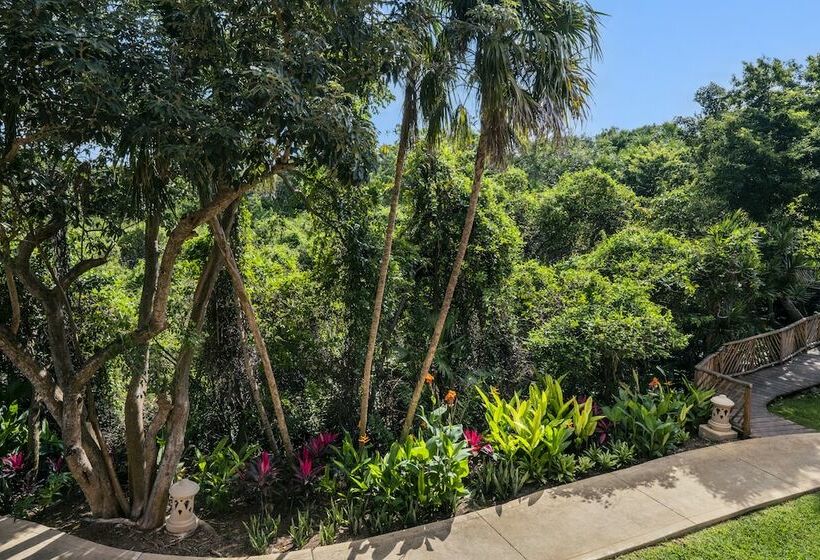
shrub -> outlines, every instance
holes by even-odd
[[[231,488],[249,460],[259,452],[258,445],[244,446],[237,452],[229,446],[227,438],[222,438],[210,453],[204,453],[198,449],[194,449],[195,461],[195,470],[190,477],[198,483],[203,491],[206,506],[213,510],[223,510],[227,507]]]
[[[313,527],[310,516],[310,512],[306,510],[305,511],[299,510],[289,529],[289,534],[293,540],[293,544],[296,549],[299,549],[305,546],[313,534]]]
[[[441,407],[426,417],[421,413],[423,432],[416,437],[408,437],[404,443],[394,442],[383,456],[378,453],[371,455],[367,449],[358,450],[347,433],[333,460],[333,467],[321,482],[324,488],[339,498],[347,515],[349,527],[354,534],[365,528],[376,531],[382,531],[404,525],[414,524],[443,512],[452,513],[460,499],[468,494],[464,481],[469,472],[468,460],[471,455],[460,425],[446,425],[441,421],[448,407]]]
[[[565,401],[559,380],[546,375],[543,382],[543,389],[534,383],[530,385],[528,399],[522,399],[516,392],[510,400],[503,400],[495,389],[491,390],[490,396],[477,389],[485,407],[485,416],[489,429],[487,439],[498,452],[515,461],[524,468],[531,479],[544,482],[551,477],[560,480],[574,475],[574,467],[569,474],[568,460],[560,457],[573,444],[579,449],[595,433],[597,422],[603,417],[592,415],[593,399],[587,399],[581,404],[574,398]]]
[[[613,430],[616,436],[634,444],[641,455],[649,457],[659,457],[668,453],[677,446],[687,440],[689,436],[687,429],[694,426],[699,413],[694,411],[695,407],[703,408],[711,395],[709,391],[701,391],[688,384],[686,391],[664,388],[657,378],[653,378],[648,391],[644,393],[623,385],[613,406],[604,407],[604,413],[613,422]]]
[[[529,479],[527,472],[514,461],[502,457],[489,460],[478,466],[475,471],[472,480],[476,499],[482,502],[505,501],[517,496]]]
[[[0,405],[0,455],[4,456],[19,451],[25,444],[27,436],[26,417],[27,411],[20,411],[19,406],[17,402],[13,402],[7,405]]]

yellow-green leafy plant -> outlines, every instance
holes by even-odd
[[[487,440],[492,444],[494,450],[524,466],[531,479],[545,481],[549,478],[564,479],[574,475],[574,467],[569,475],[568,460],[560,458],[573,443],[579,448],[593,433],[601,417],[592,414],[593,404],[590,398],[580,405],[575,398],[565,399],[561,386],[561,379],[545,376],[542,387],[534,383],[529,386],[528,398],[522,399],[517,392],[508,400],[502,399],[496,390],[492,389],[488,395],[480,389],[477,389],[485,408],[485,416],[488,426]]]

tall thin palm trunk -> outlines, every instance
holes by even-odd
[[[237,313],[237,325],[241,347],[241,366],[250,388],[253,401],[256,408],[260,424],[265,434],[271,449],[275,454],[278,454],[278,449],[267,412],[264,407],[256,377],[253,370],[251,353],[247,343],[244,321],[241,313]],[[241,308],[241,304],[236,296],[236,305]]]
[[[214,236],[215,241],[225,260],[226,269],[229,273],[233,286],[254,339],[255,344],[260,356],[271,396],[277,421],[277,426],[283,446],[288,457],[293,457],[294,452],[287,427],[283,407],[267,349],[258,324],[255,313],[248,294],[245,288],[244,283],[222,227],[216,219],[212,219],[209,223]]]
[[[367,347],[363,368],[360,400],[359,441],[360,445],[364,445],[367,441],[367,423],[369,403],[371,388],[371,375],[376,344],[382,310],[384,295],[392,249],[392,244],[400,195],[403,173],[407,155],[410,145],[410,137],[415,121],[415,74],[411,72],[406,81],[401,125],[389,214],[374,303]]]
[[[432,365],[457,284],[461,269],[466,253],[473,226],[482,184],[482,180],[487,157],[485,132],[482,127],[478,142],[474,164],[474,170],[470,200],[453,266],[439,313],[429,344],[404,421],[400,440],[404,440],[410,432],[427,376]]]

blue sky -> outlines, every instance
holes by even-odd
[[[733,74],[741,72],[741,63],[761,57],[804,59],[807,55],[820,53],[820,0],[590,0],[595,9],[609,14],[602,19],[602,41],[603,57],[593,65],[596,76],[588,120],[576,126],[576,131],[593,134],[610,127],[628,128],[668,120],[676,116],[693,114],[698,110],[693,98],[696,89],[713,81],[727,86]],[[399,100],[379,112],[375,120],[381,142],[393,142],[400,117]]]

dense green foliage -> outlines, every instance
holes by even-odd
[[[256,549],[262,550],[281,526],[299,544],[317,530],[328,543],[344,525],[354,532],[385,530],[447,514],[468,494],[486,502],[513,496],[528,483],[559,482],[670,452],[690,435],[708,397],[686,383],[694,362],[726,341],[788,323],[819,308],[820,220],[820,56],[800,63],[764,59],[748,64],[727,90],[712,84],[696,92],[701,114],[663,124],[554,141],[568,119],[583,115],[589,84],[585,62],[597,53],[596,14],[582,2],[465,2],[446,8],[412,2],[248,1],[0,2],[0,265],[7,289],[0,290],[0,448],[5,464],[0,482],[29,511],[46,505],[68,486],[61,453],[95,515],[132,517],[145,529],[161,525],[169,483],[183,472],[201,482],[208,511],[226,509],[241,480],[245,497],[270,507],[280,487],[298,513],[283,522],[268,512],[247,522]],[[353,432],[385,228],[400,147],[377,145],[371,114],[385,101],[395,80],[404,81],[428,128],[407,153],[373,369],[372,399],[360,450],[349,436],[333,449],[334,433]],[[461,79],[477,88],[478,135],[460,107],[452,137],[444,137],[447,90]],[[395,441],[415,386],[433,406],[414,438]],[[443,329],[429,374],[424,359],[438,317]],[[573,56],[556,59],[550,40],[565,41]],[[327,506],[325,517],[308,508],[313,500]],[[454,261],[461,272],[450,303]],[[264,411],[274,409],[276,436]],[[224,229],[226,250],[213,243]],[[426,31],[407,39],[409,26]]]

